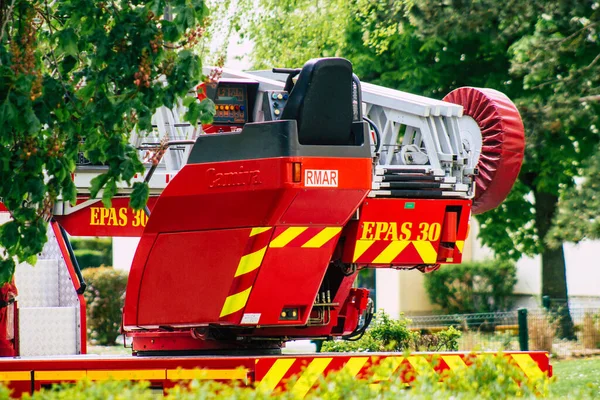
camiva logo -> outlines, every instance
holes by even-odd
[[[239,171],[225,172],[218,172],[213,168],[209,168],[206,172],[208,180],[208,188],[227,187],[253,185],[258,185],[262,183],[260,179],[260,170],[251,170],[245,171],[243,166],[239,166]]]

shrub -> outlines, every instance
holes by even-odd
[[[431,335],[422,335],[418,332],[414,332],[408,329],[409,320],[403,317],[397,320],[391,318],[384,312],[380,310],[375,316],[372,324],[360,339],[353,341],[343,340],[325,341],[322,346],[321,351],[326,352],[370,352],[393,351],[401,352],[406,350],[425,351],[438,351],[445,350],[450,351],[458,349],[458,339],[462,333],[452,327],[446,330],[441,331]]]
[[[112,240],[105,238],[97,238],[91,239],[75,238],[70,240],[79,265],[81,269],[98,267],[104,265],[112,265]]]
[[[582,333],[582,341],[585,349],[593,349],[600,348],[600,315],[595,315],[587,311],[584,316],[583,322]]]
[[[415,335],[413,339],[413,345],[411,346],[411,350],[418,351],[427,351],[431,352],[440,351],[458,351],[458,341],[463,334],[452,326],[448,328],[432,334],[427,334]]]
[[[81,250],[73,250],[78,263],[80,269],[93,268],[99,267],[105,265],[110,265],[112,260],[103,253],[96,250],[92,250],[85,249]]]
[[[389,351],[404,351],[408,348],[416,333],[409,330],[407,326],[410,321],[403,317],[397,320],[392,319],[384,312],[380,310],[375,316],[371,325],[360,339],[352,341],[342,340],[328,341],[324,342],[321,351],[326,352],[341,352],[364,351],[368,352]]]
[[[516,267],[511,261],[489,260],[487,261],[445,265],[438,270],[426,275],[425,286],[428,296],[432,303],[440,306],[445,313],[477,313],[501,311],[509,309],[511,305],[511,298],[516,282]]]
[[[528,317],[528,330],[530,342],[530,349],[551,352],[554,338],[555,339],[558,322],[552,319],[550,315],[545,313],[543,314],[530,314]]]
[[[111,267],[101,267],[97,268],[87,269],[82,272],[88,286],[84,294],[87,304],[87,324],[89,337],[98,344],[107,345],[114,344],[120,333],[121,317],[127,280],[127,273],[120,270],[116,270]]]

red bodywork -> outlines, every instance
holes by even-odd
[[[347,263],[355,263],[362,266],[408,268],[423,264],[427,265],[439,263],[461,263],[463,246],[467,236],[469,224],[471,201],[465,200],[367,199],[360,209],[360,218],[349,223],[346,228],[347,239],[342,260]]]
[[[155,205],[135,255],[129,278],[124,311],[124,326],[137,341],[135,329],[181,328],[200,327],[214,324],[255,328],[306,326],[318,292],[335,250],[343,228],[367,195],[371,185],[371,161],[367,159],[289,157],[186,165],[165,189]],[[307,186],[303,176],[310,171],[337,171],[330,177],[335,183],[324,179],[321,186]],[[340,286],[337,315],[345,304],[351,285],[350,281]],[[294,178],[293,163],[301,165],[302,172]],[[337,326],[337,319],[328,322]],[[306,330],[301,336],[311,335]]]

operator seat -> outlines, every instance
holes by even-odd
[[[318,59],[312,59],[305,63],[291,92],[287,103],[281,115],[281,120],[296,120],[298,129],[298,138],[301,145],[356,145],[355,136],[352,129],[353,115],[353,80],[352,65],[348,60],[341,58],[322,58]]]

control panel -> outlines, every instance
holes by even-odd
[[[280,119],[284,108],[287,102],[289,95],[286,91],[265,91],[263,98],[263,105],[264,117],[265,121],[271,121]]]
[[[217,92],[214,100],[216,111],[214,118],[213,124],[231,124],[242,125],[248,122],[248,102],[247,89],[246,85],[233,83],[223,83],[218,85]]]
[[[198,98],[201,100],[206,97],[212,99],[215,105],[216,112],[211,125],[205,127],[205,132],[210,133],[225,131],[230,131],[230,128],[240,128],[246,123],[253,122],[253,112],[258,91],[258,82],[247,79],[222,79],[217,83],[213,83],[201,84],[198,88]]]

